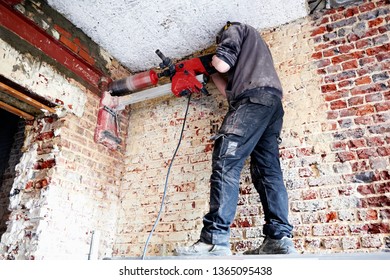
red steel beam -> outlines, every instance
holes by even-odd
[[[103,79],[107,81],[111,81],[111,79],[105,75],[98,69],[84,60],[78,55],[70,50],[53,37],[51,36],[38,26],[31,20],[27,18],[19,12],[13,9],[11,4],[16,3],[21,1],[3,0],[0,3],[0,24],[4,27],[17,35],[53,59],[67,68],[92,86],[92,90],[96,93],[100,95],[101,92],[99,86]]]

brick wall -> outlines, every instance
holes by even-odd
[[[281,161],[290,198],[290,219],[294,226],[294,240],[299,250],[306,253],[376,251],[389,247],[389,156],[388,79],[389,8],[385,1],[366,1],[361,5],[327,11],[262,33],[271,48],[284,88],[285,121],[282,136]],[[0,38],[1,74],[58,105],[57,115],[49,116],[27,123],[22,157],[16,168],[9,203],[10,214],[6,232],[1,236],[0,259],[87,259],[93,230],[100,233],[99,257],[140,255],[159,210],[168,166],[178,141],[187,99],[170,96],[136,104],[122,116],[122,139],[128,138],[118,152],[111,151],[93,142],[99,98],[79,79],[27,44],[10,36]],[[183,140],[171,171],[164,213],[151,241],[149,255],[169,255],[175,246],[191,243],[198,239],[203,215],[208,211],[209,178],[211,170],[212,136],[219,126],[226,111],[226,103],[210,82],[208,86],[212,96],[194,98],[191,103]],[[115,79],[129,73],[72,25],[40,2],[25,1],[17,8],[75,53],[83,57],[82,51],[89,51],[83,58]],[[240,199],[232,229],[232,250],[240,252],[258,244],[263,218],[258,196],[251,185],[247,164],[243,171],[240,186]]]
[[[286,111],[281,144],[281,161],[290,198],[290,219],[294,227],[294,241],[299,251],[306,253],[347,252],[363,252],[376,251],[388,248],[390,235],[389,226],[389,126],[388,100],[389,92],[388,54],[389,34],[389,8],[385,1],[365,1],[362,5],[326,11],[262,33],[271,48],[285,90],[284,105]],[[167,168],[176,145],[182,123],[186,99],[168,97],[132,106],[126,155],[126,174],[123,179],[118,234],[113,253],[120,256],[141,254],[146,240],[159,211]],[[212,96],[192,101],[182,145],[172,168],[164,212],[153,236],[148,251],[152,255],[169,255],[175,246],[189,244],[197,240],[202,224],[201,218],[207,212],[212,143],[209,139],[220,124],[226,110],[226,104],[212,85],[208,84]],[[260,243],[261,228],[264,221],[257,193],[251,185],[249,172],[247,164],[242,173],[240,185],[240,197],[236,218],[232,226],[232,250],[240,252]]]
[[[11,33],[1,28],[0,36],[1,75],[56,104],[56,114],[43,117],[27,123],[24,136],[23,155],[15,168],[14,175],[10,180],[9,194],[14,194],[7,200],[9,212],[6,231],[1,235],[0,252],[0,259],[87,259],[90,252],[92,232],[100,234],[98,257],[111,256],[115,234],[115,228],[119,198],[120,177],[123,172],[122,156],[125,148],[123,144],[118,151],[111,151],[105,147],[94,142],[93,138],[100,98],[78,77],[68,71],[54,60]],[[40,1],[25,1],[15,8],[40,26],[72,51],[112,77],[128,75],[128,71],[66,20]],[[126,139],[126,128],[128,124],[128,112],[124,111],[121,115],[121,137]],[[66,38],[79,46],[74,50]],[[88,56],[81,51],[88,51]]]

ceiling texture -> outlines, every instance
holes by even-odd
[[[237,21],[249,24],[259,30],[278,26],[309,15],[307,0],[173,0],[69,0],[47,0],[48,4],[64,16],[131,71],[136,72],[146,70],[158,66],[161,61],[155,52],[158,48],[166,56],[176,60],[207,48],[214,44],[217,31],[228,21]]]

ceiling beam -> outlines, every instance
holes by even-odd
[[[19,1],[12,1],[0,0],[0,24],[5,28],[11,31],[36,48],[40,50],[48,56],[67,68],[90,85],[92,91],[100,95],[101,92],[100,87],[102,80],[111,80],[98,69],[86,61],[77,54],[73,52],[37,25],[31,20],[27,18],[22,14],[14,9],[10,3]]]

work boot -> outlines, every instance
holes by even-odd
[[[292,241],[289,237],[285,236],[281,239],[273,239],[267,236],[264,240],[261,246],[255,249],[246,251],[245,250],[244,255],[253,255],[274,254],[298,254],[297,250],[296,250]]]
[[[227,246],[208,244],[198,240],[197,242],[192,245],[188,247],[180,247],[175,249],[174,251],[174,255],[177,256],[227,256],[232,255],[232,253],[229,247]]]

